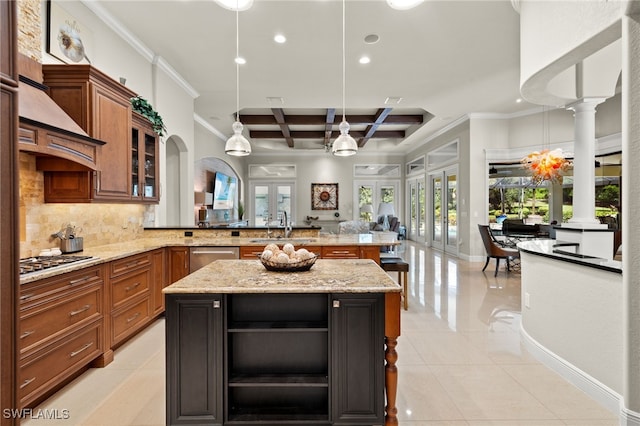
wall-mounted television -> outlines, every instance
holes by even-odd
[[[213,210],[230,210],[234,208],[234,201],[236,196],[237,186],[237,178],[224,174],[220,172],[216,172],[214,181],[213,196]]]

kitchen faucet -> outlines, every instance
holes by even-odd
[[[284,227],[285,231],[284,232],[284,236],[285,238],[289,238],[290,237],[292,232],[292,228],[288,221],[287,212],[285,211],[283,211],[284,223]]]

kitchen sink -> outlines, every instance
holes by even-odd
[[[279,238],[266,238],[252,239],[249,241],[253,243],[257,243],[270,244],[268,243],[283,244],[290,243],[295,245],[298,244],[306,244],[317,241],[316,239],[310,238]]]

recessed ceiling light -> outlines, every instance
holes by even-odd
[[[276,34],[274,37],[274,41],[277,43],[282,44],[286,42],[286,37],[282,34]]]
[[[521,98],[517,98],[516,101],[516,103],[521,103],[522,101],[522,99]]]
[[[236,11],[236,10],[241,11],[249,9],[253,4],[253,0],[213,0],[218,4],[224,8],[229,10]]]
[[[404,98],[400,97],[387,97],[384,102],[386,104],[399,104],[402,100]]]
[[[362,64],[368,64],[372,61],[371,60],[368,56],[362,56],[361,58],[360,56],[359,63]]]
[[[392,8],[398,10],[407,10],[415,7],[422,3],[425,0],[387,0],[388,5]]]
[[[234,62],[240,65],[246,64],[246,60],[242,57],[239,56],[234,59]]]
[[[365,35],[364,41],[365,43],[370,44],[374,44],[378,42],[380,38],[377,34],[370,34],[366,36]]]

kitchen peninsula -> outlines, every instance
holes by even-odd
[[[400,330],[400,287],[371,259],[319,260],[308,272],[268,272],[258,260],[217,260],[162,290],[166,297],[167,397],[167,424],[241,424],[388,425],[397,424],[395,401],[397,388],[396,345]],[[385,414],[385,387],[387,405]]]

